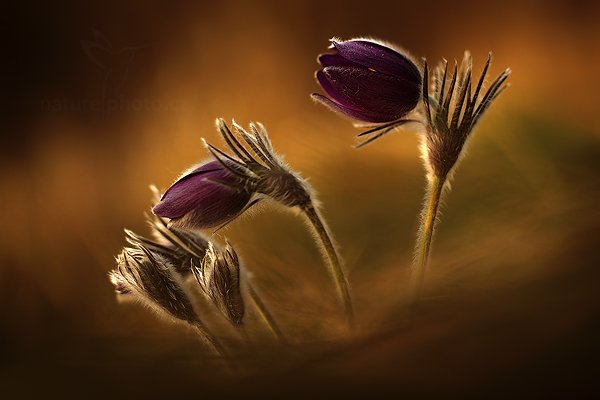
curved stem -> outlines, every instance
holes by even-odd
[[[248,282],[247,286],[250,297],[258,312],[269,328],[281,343],[287,344],[287,341],[279,327],[274,318],[259,295],[250,283]]]
[[[302,208],[312,228],[320,240],[321,244],[320,249],[324,256],[327,260],[330,273],[334,281],[340,299],[344,306],[348,323],[350,327],[354,327],[354,311],[348,283],[331,235],[325,223],[312,203]]]
[[[411,281],[410,294],[410,303],[414,306],[419,300],[422,286],[430,252],[439,210],[440,202],[446,178],[434,176],[430,179],[428,191],[421,215],[421,220],[416,242]]]
[[[227,368],[231,371],[233,371],[229,357],[223,346],[220,342],[208,329],[200,320],[192,322],[192,325],[201,338],[208,346],[213,353],[223,359],[225,363]]]

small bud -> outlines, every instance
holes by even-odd
[[[124,248],[117,258],[117,269],[110,273],[110,278],[119,291],[123,287],[125,292],[136,295],[138,299],[151,306],[157,311],[165,313],[176,319],[182,320],[191,323],[195,323],[199,321],[190,299],[184,289],[177,274],[173,272],[173,267],[166,258],[159,254],[154,254],[144,246],[140,245],[136,248]]]
[[[195,266],[192,270],[196,279],[202,290],[215,305],[232,324],[237,325],[242,323],[245,309],[240,287],[240,270],[239,261],[236,253],[232,247],[228,244],[224,250],[218,249],[210,243],[205,256],[202,261],[200,266]]]

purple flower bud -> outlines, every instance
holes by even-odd
[[[241,213],[249,201],[252,193],[245,188],[243,180],[223,165],[220,161],[215,160],[200,165],[185,174],[179,179],[165,192],[160,201],[153,209],[154,214],[160,217],[169,218],[174,225],[185,226],[191,226],[195,228],[207,228],[219,226],[229,221]]]
[[[370,40],[356,39],[342,42],[332,41],[333,47],[336,53],[320,55],[318,59],[323,68],[316,73],[316,79],[330,98],[313,92],[312,97],[334,110],[357,120],[370,123],[387,123],[399,120],[416,107],[421,97],[422,87],[422,74],[418,67],[405,55],[392,48]]]

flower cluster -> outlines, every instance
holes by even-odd
[[[175,282],[171,287],[184,287],[181,278],[191,274],[195,276],[201,290],[233,324],[238,325],[242,323],[244,312],[244,303],[240,286],[240,266],[237,254],[228,242],[224,249],[219,248],[205,238],[198,230],[187,230],[167,225],[163,219],[158,217],[149,220],[155,240],[144,237],[129,230],[125,230],[127,240],[134,248],[125,248],[117,260],[119,269],[110,273],[111,282],[115,285],[115,291],[119,294],[127,294],[132,291],[128,279],[122,278],[132,274],[126,274],[121,271],[122,265],[126,264],[127,256],[135,255],[134,259],[152,263],[153,268],[162,271]],[[150,299],[161,299],[147,293]],[[143,286],[143,278],[137,286]],[[157,287],[157,285],[150,283],[150,287]],[[167,298],[179,298],[176,296],[167,296]],[[160,306],[164,303],[154,301]]]
[[[298,208],[303,212],[321,243],[320,248],[327,261],[341,301],[344,305],[349,323],[353,322],[353,309],[348,282],[331,235],[316,206],[313,191],[305,180],[296,172],[291,169],[275,151],[263,125],[259,123],[250,123],[248,132],[233,121],[235,135],[223,119],[217,119],[216,124],[221,135],[230,150],[229,154],[205,142],[206,149],[214,156],[215,160],[197,166],[177,180],[165,193],[152,211],[159,217],[171,218],[171,225],[195,228],[222,227],[251,207],[264,199],[271,199],[288,208]]]
[[[226,355],[217,337],[212,335],[195,308],[194,293],[203,295],[244,336],[245,291],[261,316],[283,344],[285,339],[255,289],[244,279],[239,259],[231,244],[220,248],[202,233],[202,229],[220,229],[259,202],[269,199],[285,207],[298,209],[307,220],[326,262],[350,327],[354,322],[354,308],[349,285],[335,242],[317,206],[314,191],[300,174],[291,169],[275,151],[264,126],[259,123],[250,123],[248,131],[232,121],[232,129],[221,119],[216,119],[217,128],[229,151],[223,151],[205,141],[204,145],[213,158],[186,171],[159,197],[155,188],[154,218],[149,217],[153,238],[147,238],[126,229],[126,237],[130,247],[124,247],[117,259],[117,268],[108,275],[118,295],[136,298],[163,314],[192,325],[220,356]],[[369,39],[354,39],[349,41],[332,40],[331,52],[317,57],[321,67],[314,76],[326,94],[312,93],[313,99],[367,127],[359,136],[372,135],[357,147],[367,144],[406,123],[417,122],[423,126],[423,157],[427,171],[428,189],[417,238],[411,293],[418,298],[432,243],[442,196],[476,124],[494,101],[506,88],[510,69],[503,70],[485,91],[483,87],[491,62],[491,53],[478,80],[473,80],[471,55],[466,51],[460,69],[457,62],[451,72],[445,59],[430,73],[426,59],[421,68],[407,53],[389,44]],[[191,273],[195,279],[187,279]]]
[[[241,265],[236,252],[228,242],[223,249],[206,238],[199,230],[183,228],[169,224],[161,217],[147,217],[152,231],[152,238],[148,238],[125,229],[126,239],[131,247],[125,247],[117,258],[117,268],[108,274],[118,296],[132,297],[150,306],[161,314],[190,323],[196,328],[218,353],[223,353],[217,338],[212,335],[195,310],[194,305],[194,294],[199,292],[215,305],[222,315],[237,328],[243,325],[245,302],[241,286]],[[283,343],[285,339],[267,306],[249,280],[245,285],[250,300],[276,337]],[[192,273],[196,284],[190,286],[186,279]],[[153,186],[154,202],[158,202],[158,191]]]

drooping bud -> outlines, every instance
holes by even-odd
[[[160,201],[153,209],[154,214],[160,217],[169,218],[173,225],[184,227],[205,228],[218,226],[236,217],[245,207],[248,203],[252,194],[244,184],[244,180],[230,171],[227,166],[218,161],[214,160],[199,165],[183,175],[165,192]]]
[[[240,271],[239,260],[235,251],[228,243],[224,250],[218,249],[210,243],[207,251],[202,261],[200,266],[194,266],[192,270],[196,279],[202,290],[215,305],[232,324],[237,325],[242,324],[245,309],[240,287]]]
[[[185,321],[193,324],[199,321],[190,299],[185,291],[178,275],[174,272],[173,267],[167,259],[161,255],[153,253],[142,245],[137,248],[124,248],[117,258],[117,269],[110,272],[111,282],[116,282],[116,289],[135,295],[141,301],[147,304],[157,311],[164,313],[176,319]]]

